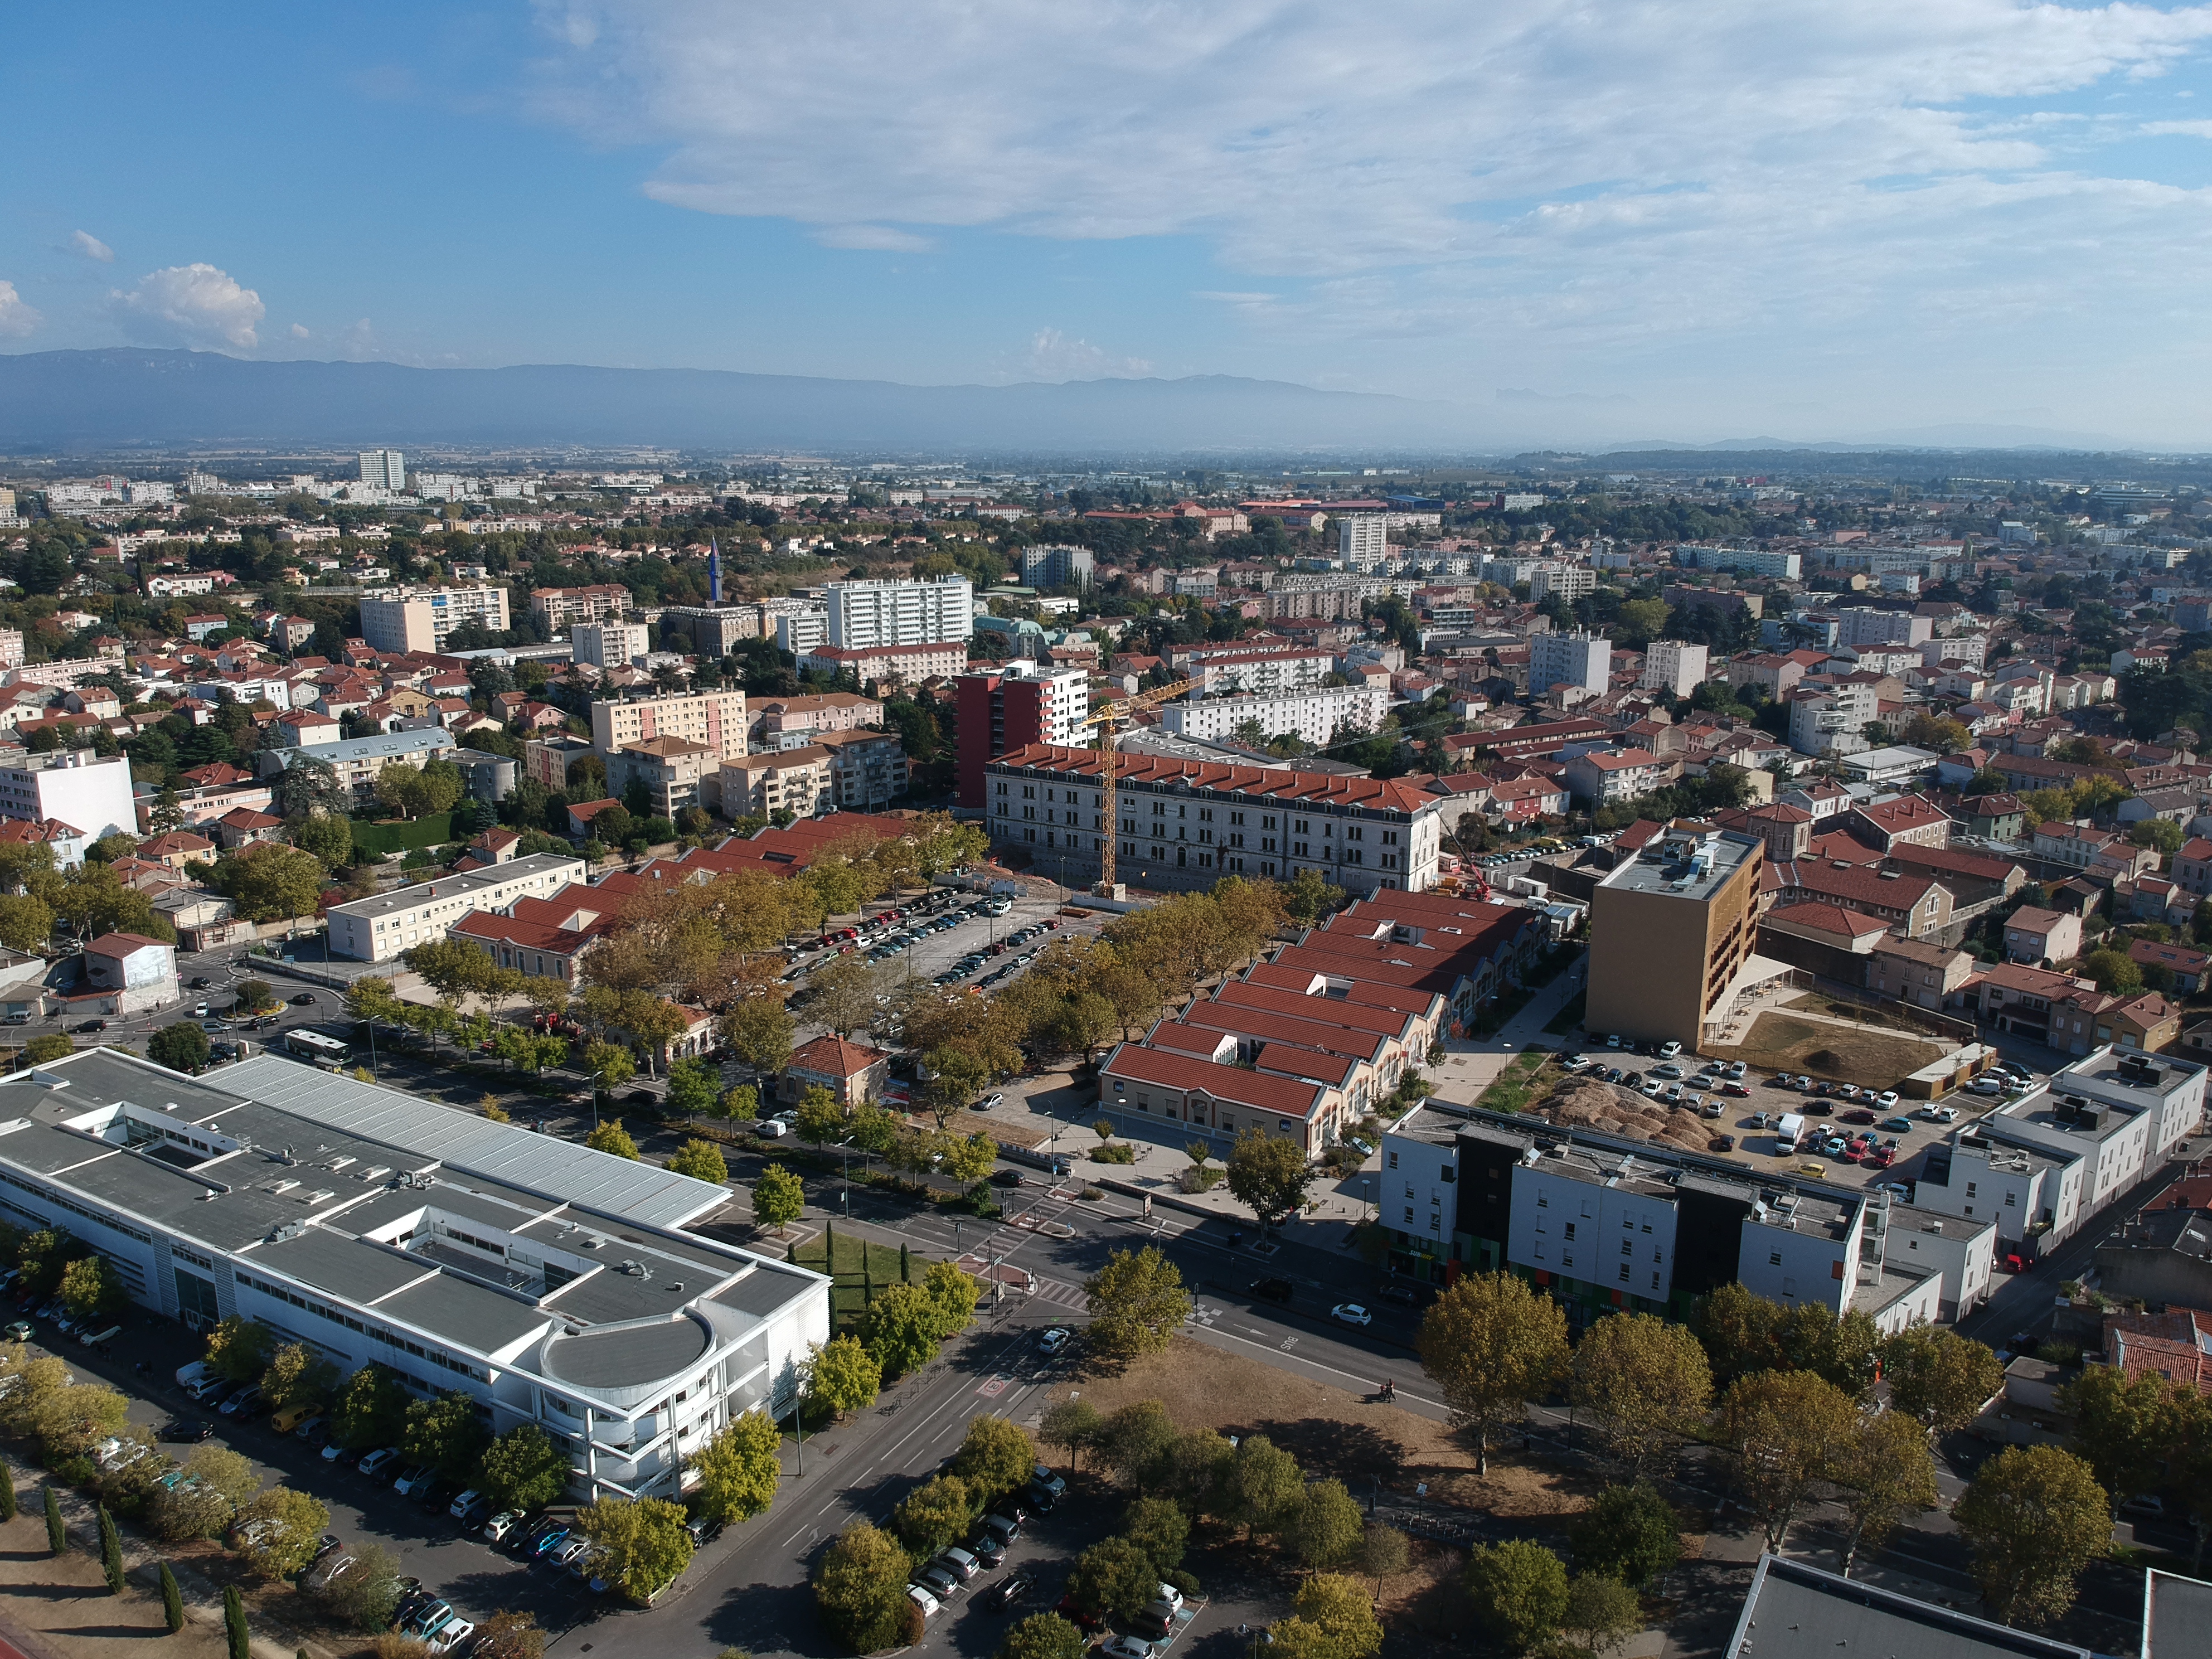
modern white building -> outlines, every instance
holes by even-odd
[[[450,927],[474,911],[502,912],[524,897],[550,897],[572,883],[582,884],[588,872],[581,857],[560,854],[540,854],[512,860],[467,874],[448,875],[336,906],[327,910],[331,955],[359,961],[389,962],[416,945],[444,939]]]
[[[1718,545],[1679,544],[1674,550],[1675,562],[1681,567],[1729,571],[1797,580],[1802,573],[1802,556],[1797,553]]]
[[[1703,683],[1708,675],[1708,646],[1670,641],[1652,641],[1645,648],[1644,666],[1638,683],[1641,689],[1661,689],[1677,697],[1688,696]]]
[[[832,582],[826,585],[828,644],[848,650],[968,639],[974,629],[973,585],[963,576],[943,576],[932,580],[867,580]]]
[[[1089,549],[1060,544],[1045,544],[1024,549],[1022,555],[1022,582],[1030,587],[1091,586],[1095,570],[1095,557]]]
[[[1530,577],[1530,599],[1540,603],[1553,596],[1570,602],[1594,592],[1596,583],[1595,574],[1589,567],[1557,562],[1540,562]]]
[[[260,778],[270,779],[304,760],[330,765],[339,783],[351,792],[359,805],[374,802],[376,781],[385,766],[398,763],[418,766],[459,750],[453,736],[441,728],[431,727],[390,732],[368,738],[258,750],[254,757]]]
[[[781,611],[774,617],[774,631],[778,649],[800,658],[829,643],[829,621],[827,612],[818,607]]]
[[[403,452],[394,449],[374,449],[358,453],[359,481],[365,484],[394,492],[403,492],[405,488],[405,472]]]
[[[510,626],[507,588],[486,583],[438,588],[400,588],[359,600],[363,641],[378,652],[429,653],[443,650],[452,632],[473,623],[493,633],[505,632]]]
[[[1529,696],[1537,697],[1554,686],[1565,684],[1601,695],[1609,689],[1611,641],[1588,632],[1540,632],[1529,635]]]
[[[788,1410],[809,1346],[830,1336],[829,1282],[819,1275],[683,1231],[727,1201],[728,1189],[270,1054],[189,1078],[112,1048],[83,1051],[0,1080],[0,1216],[27,1228],[64,1228],[106,1261],[137,1306],[201,1332],[233,1316],[256,1322],[349,1374],[374,1363],[416,1401],[465,1394],[495,1434],[532,1422],[567,1451],[574,1497],[683,1496],[686,1463],[720,1428],[750,1409]]]
[[[1236,696],[1200,698],[1164,705],[1159,711],[1163,728],[1177,735],[1212,742],[1229,738],[1248,721],[1256,721],[1267,738],[1292,733],[1316,747],[1328,744],[1337,730],[1347,725],[1369,730],[1379,728],[1389,712],[1389,693],[1379,687],[1353,685],[1321,688],[1269,696]]]
[[[605,669],[629,665],[647,655],[650,648],[649,629],[645,624],[617,622],[577,624],[571,631],[572,660]]]
[[[124,757],[98,757],[88,750],[64,750],[44,755],[28,755],[21,766],[0,769],[0,817],[67,823],[93,841],[111,834],[141,834],[133,794],[130,763]]]
[[[1379,561],[1388,556],[1388,516],[1381,513],[1352,513],[1339,515],[1340,555],[1345,561]]]

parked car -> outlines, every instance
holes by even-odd
[[[1364,1328],[1371,1323],[1372,1316],[1364,1306],[1355,1304],[1340,1304],[1332,1309],[1331,1316],[1337,1321],[1350,1326]]]
[[[1280,1304],[1286,1304],[1293,1298],[1294,1288],[1289,1280],[1279,1277],[1273,1277],[1254,1281],[1250,1287],[1251,1293],[1256,1297]]]
[[[519,1511],[503,1510],[489,1518],[482,1528],[482,1535],[489,1541],[495,1544],[503,1541],[514,1534],[520,1527],[523,1518]]]
[[[1379,1299],[1401,1305],[1410,1306],[1416,1305],[1419,1293],[1411,1283],[1392,1279],[1379,1285],[1376,1292]]]
[[[434,1477],[434,1472],[427,1465],[417,1464],[407,1467],[393,1481],[393,1488],[402,1498],[416,1496],[431,1483]],[[365,1473],[369,1472],[365,1462],[363,1468]]]
[[[941,1610],[941,1602],[930,1590],[918,1583],[908,1583],[904,1593],[921,1610],[925,1619],[933,1617]]]
[[[1018,1571],[996,1582],[981,1600],[997,1611],[1006,1611],[1024,1598],[1035,1587],[1035,1579],[1030,1573]]]
[[[363,1474],[373,1477],[384,1474],[401,1455],[399,1449],[395,1447],[385,1447],[370,1452],[361,1459],[359,1468]]]
[[[1887,1118],[1878,1126],[1887,1131],[1902,1133],[1910,1131],[1913,1126],[1911,1118],[1900,1115]]]
[[[289,1005],[297,1006],[315,1006],[317,1000],[313,993],[303,992],[288,999]]]
[[[1729,1152],[1734,1151],[1735,1145],[1735,1136],[1723,1133],[1715,1136],[1709,1143],[1709,1150],[1718,1152]]]
[[[975,1577],[981,1565],[975,1554],[956,1545],[941,1551],[935,1562],[956,1576],[962,1583],[969,1583]]]

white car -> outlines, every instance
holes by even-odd
[[[1875,1104],[1884,1109],[1893,1110],[1899,1106],[1899,1097],[1894,1091],[1886,1091],[1875,1097]]]
[[[1137,1637],[1124,1634],[1116,1636],[1098,1650],[1108,1659],[1151,1659],[1155,1650],[1152,1644]]]
[[[1661,1045],[1660,1054],[1664,1059],[1672,1060],[1682,1053],[1682,1046],[1679,1041],[1669,1040]]]
[[[921,1585],[910,1583],[906,1586],[906,1595],[921,1610],[926,1619],[934,1616],[941,1610],[941,1604],[936,1596]]]
[[[428,1646],[432,1653],[444,1653],[454,1650],[473,1634],[476,1627],[472,1621],[457,1616],[434,1633],[428,1640]]]
[[[1344,1304],[1336,1305],[1332,1310],[1332,1317],[1347,1325],[1364,1328],[1370,1324],[1372,1315],[1360,1304]]]
[[[980,1102],[977,1109],[983,1110],[994,1109],[1005,1104],[1006,1097],[1002,1092],[994,1092]]]
[[[1066,1328],[1054,1327],[1045,1331],[1039,1339],[1039,1346],[1042,1352],[1048,1355],[1056,1355],[1064,1349],[1072,1340],[1073,1333]]]
[[[1182,1594],[1172,1585],[1162,1583],[1156,1585],[1157,1599],[1167,1604],[1171,1610],[1181,1611],[1184,1599]]]

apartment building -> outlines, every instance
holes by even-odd
[[[1089,588],[1094,583],[1095,557],[1089,549],[1060,544],[1030,546],[1022,550],[1021,580],[1024,585],[1033,588],[1061,587]]]
[[[801,659],[829,643],[829,619],[827,611],[818,607],[779,611],[774,619],[774,633],[778,649]]]
[[[404,452],[393,449],[374,449],[357,453],[358,479],[362,483],[395,493],[404,492],[406,483]]]
[[[605,758],[623,747],[664,736],[676,737],[707,745],[724,759],[740,757],[747,752],[747,707],[744,694],[733,690],[593,702],[591,708],[592,745]]]
[[[851,693],[835,692],[805,696],[766,697],[750,703],[750,736],[754,747],[765,749],[802,746],[823,733],[853,732],[865,726],[881,726],[884,711],[881,700]]]
[[[269,780],[301,761],[318,762],[331,767],[341,785],[349,790],[357,804],[367,805],[374,802],[376,780],[386,765],[398,763],[418,766],[432,759],[449,758],[459,747],[453,736],[441,728],[426,727],[331,743],[308,744],[258,751],[255,757],[260,777]]]
[[[1231,646],[1177,649],[1170,654],[1171,666],[1199,683],[1196,689],[1208,695],[1277,696],[1320,688],[1327,678],[1336,671],[1336,657],[1330,652]]]
[[[26,754],[21,764],[0,768],[0,817],[40,823],[57,822],[81,833],[88,842],[112,834],[138,835],[140,829],[129,761],[119,755],[101,758],[88,750],[58,750],[45,755]]]
[[[496,634],[509,629],[507,588],[488,583],[450,587],[394,589],[359,601],[363,640],[373,650],[393,653],[426,653],[442,651],[453,630],[473,623]]]
[[[658,617],[665,636],[676,633],[687,635],[696,654],[706,659],[717,659],[732,653],[743,641],[762,636],[762,611],[755,605],[664,606]]]
[[[499,910],[522,897],[546,897],[586,876],[583,860],[572,854],[543,854],[510,860],[466,874],[453,874],[332,907],[328,911],[330,947],[333,955],[368,963],[391,961],[416,945],[443,939],[451,926],[475,910]]]
[[[1798,553],[1717,545],[1685,544],[1674,547],[1675,563],[1681,567],[1778,577],[1795,581],[1802,577],[1802,556]]]
[[[832,793],[836,805],[844,812],[872,812],[883,810],[908,790],[909,769],[900,737],[895,733],[858,730],[817,732],[813,744],[829,750]]]
[[[1961,1229],[1957,1250],[1924,1253],[1903,1248],[1923,1218],[1886,1193],[1854,1191],[1786,1174],[1772,1175],[1666,1146],[1581,1129],[1565,1140],[1523,1118],[1474,1109],[1463,1118],[1425,1108],[1385,1133],[1376,1197],[1395,1272],[1442,1284],[1462,1271],[1512,1271],[1556,1299],[1577,1330],[1617,1310],[1690,1321],[1712,1290],[1732,1281],[1788,1307],[1816,1306],[1835,1317],[1863,1310],[1887,1333],[1952,1316],[1985,1296],[1994,1228]]]
[[[1354,512],[1337,514],[1339,531],[1339,557],[1347,563],[1378,562],[1389,556],[1388,514],[1373,512]]]
[[[1660,787],[1669,769],[1647,750],[1630,749],[1622,750],[1592,750],[1576,756],[1565,763],[1565,779],[1572,795],[1595,805],[1610,805],[1638,798]]]
[[[1590,945],[1586,1027],[1635,1040],[1674,1040],[1694,1048],[1709,1027],[1724,1019],[1741,991],[1758,979],[1754,951],[1765,843],[1755,836],[1678,823],[1651,840],[1596,884],[1589,913]]]
[[[968,653],[964,642],[947,641],[857,650],[818,645],[796,655],[799,672],[819,672],[836,675],[851,674],[860,685],[918,685],[927,680],[957,676],[967,667]]]
[[[531,1422],[565,1450],[573,1500],[650,1496],[681,1501],[689,1460],[719,1429],[749,1410],[788,1411],[809,1351],[831,1331],[827,1279],[682,1229],[727,1201],[726,1188],[528,1130],[458,1115],[434,1103],[274,1055],[260,1055],[196,1079],[107,1048],[69,1055],[0,1082],[0,1204],[16,1224],[65,1230],[95,1250],[138,1308],[204,1333],[228,1317],[252,1320],[349,1373],[374,1362],[395,1376],[410,1401],[466,1397],[495,1435]]]
[[[967,640],[974,629],[973,587],[966,577],[947,575],[930,580],[863,580],[828,582],[823,590],[826,605],[826,640],[808,641],[854,650]]]
[[[1340,728],[1377,730],[1387,717],[1390,701],[1389,690],[1378,686],[1347,685],[1266,696],[1230,696],[1193,698],[1164,705],[1158,710],[1163,728],[1177,735],[1217,742],[1231,737],[1251,720],[1267,738],[1292,734],[1317,747],[1328,744]]]
[[[631,665],[647,655],[650,649],[650,629],[643,623],[608,621],[574,624],[570,631],[573,661],[605,669]]]
[[[1529,635],[1529,696],[1539,697],[1559,684],[1573,687],[1597,695],[1609,690],[1611,641],[1589,632],[1547,632]]]
[[[830,809],[835,804],[831,751],[821,744],[726,758],[704,785],[711,794],[705,804],[725,817],[769,817],[785,811],[804,818]]]
[[[1124,751],[1116,753],[1121,813],[1116,874],[1139,888],[1206,887],[1226,873],[1290,880],[1308,867],[1356,893],[1395,889],[1416,892],[1434,884],[1440,847],[1442,801],[1402,781],[1225,765]],[[1036,869],[1072,886],[1092,884],[1100,878],[1105,826],[1099,751],[1042,743],[1010,752],[984,767],[988,830],[995,845],[1021,848]]]
[[[1787,694],[1790,708],[1790,743],[1795,752],[1821,758],[1833,758],[1863,752],[1870,746],[1863,729],[1875,720],[1880,708],[1876,690],[1873,685],[1828,683],[1818,685],[1801,684]]]
[[[718,750],[708,744],[669,734],[622,746],[605,757],[608,793],[623,798],[633,781],[642,784],[654,817],[673,818],[686,809],[702,804],[702,781],[716,774],[724,763]]]
[[[1708,646],[1662,640],[1650,641],[1645,647],[1644,666],[1638,680],[1639,688],[1663,690],[1677,698],[1689,696],[1703,684],[1708,673]]]
[[[619,584],[605,584],[569,588],[534,589],[530,598],[532,617],[550,635],[580,624],[621,621],[633,602],[629,589]]]
[[[1867,607],[1847,607],[1836,613],[1838,629],[1836,645],[1853,647],[1893,646],[1917,649],[1929,643],[1934,634],[1934,619],[1907,611],[1889,611]]]
[[[1079,669],[1056,669],[1028,660],[1016,660],[998,667],[960,674],[956,682],[958,740],[957,798],[961,806],[978,810],[985,805],[985,771],[997,758],[1037,745],[1073,745],[1080,742],[1089,709],[1089,675]]]
[[[1531,600],[1540,604],[1549,599],[1556,598],[1571,602],[1595,592],[1597,575],[1589,567],[1550,561],[1540,562],[1529,579]]]

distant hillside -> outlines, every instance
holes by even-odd
[[[0,356],[0,447],[83,450],[147,444],[664,446],[689,448],[963,451],[1078,453],[1304,449],[1369,446],[1443,451],[1468,443],[1475,422],[1456,406],[1225,376],[938,387],[702,370],[643,370],[555,365],[487,369],[418,368],[381,363],[250,361],[185,350],[116,349]]]

